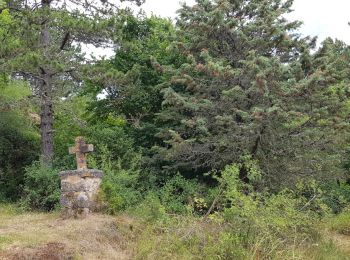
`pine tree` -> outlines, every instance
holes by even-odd
[[[116,34],[115,18],[118,8],[113,1],[101,1],[97,3],[93,1],[78,1],[74,0],[64,1],[43,0],[39,1],[7,0],[0,3],[1,17],[6,19],[0,19],[0,28],[7,28],[1,29],[0,34],[8,45],[2,47],[0,55],[0,69],[9,73],[15,78],[27,79],[31,84],[34,94],[40,99],[41,113],[41,145],[43,162],[47,165],[51,165],[53,156],[53,143],[54,97],[67,95],[70,89],[81,85],[81,68],[85,60],[84,54],[81,49],[82,44],[92,44],[96,46],[105,46]],[[140,4],[140,0],[135,0],[138,4]]]
[[[315,38],[301,38],[296,32],[301,23],[287,21],[282,15],[291,11],[292,1],[270,0],[263,1],[253,0],[199,0],[193,7],[184,6],[179,12],[180,16],[178,23],[181,42],[175,43],[173,51],[186,56],[188,60],[179,67],[164,66],[168,76],[167,87],[162,91],[164,99],[163,108],[158,117],[161,130],[158,135],[163,141],[163,145],[155,147],[154,165],[162,165],[166,171],[203,176],[204,173],[214,169],[221,170],[225,165],[239,161],[242,156],[248,155],[257,160],[266,175],[265,181],[268,186],[289,184],[300,176],[325,176],[330,169],[339,173],[336,160],[329,168],[318,153],[335,158],[338,152],[322,142],[322,137],[330,138],[329,131],[309,123],[311,110],[306,104],[316,101],[318,95],[324,95],[328,92],[314,81],[320,64],[310,51],[315,45]],[[344,106],[345,95],[342,100],[330,98],[328,119],[336,117],[333,109]],[[244,168],[241,173],[242,180],[250,181]],[[328,88],[337,81],[324,83]],[[309,96],[302,92],[309,91]],[[315,87],[311,89],[312,81]]]

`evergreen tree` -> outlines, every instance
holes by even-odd
[[[349,116],[350,80],[350,72],[348,68],[350,60],[350,48],[343,42],[328,38],[322,44],[318,51],[311,55],[303,56],[298,65],[294,64],[293,67],[297,76],[298,80],[293,92],[290,92],[289,98],[292,100],[287,107],[292,111],[290,114],[290,121],[299,123],[290,129],[289,136],[293,144],[300,143],[299,147],[298,156],[292,156],[298,160],[291,161],[290,164],[294,163],[292,170],[297,173],[305,172],[315,176],[320,175],[326,179],[344,178],[345,173],[341,167],[346,159],[346,148],[349,142],[350,126]],[[300,73],[302,69],[304,73]]]
[[[163,140],[163,144],[154,148],[153,164],[167,171],[200,176],[213,169],[221,170],[225,165],[239,161],[242,156],[249,155],[258,160],[263,171],[267,175],[263,179],[268,186],[286,184],[297,180],[300,175],[304,177],[330,176],[329,170],[341,174],[337,165],[340,160],[334,160],[331,165],[322,158],[334,158],[338,156],[333,144],[329,130],[314,124],[309,124],[312,108],[308,105],[320,95],[326,100],[326,89],[332,88],[331,81],[324,82],[325,87],[314,83],[320,60],[309,53],[316,40],[309,37],[301,38],[296,32],[301,23],[288,21],[282,16],[291,11],[292,1],[270,0],[263,1],[253,0],[221,0],[217,1],[199,0],[193,7],[184,6],[179,12],[180,16],[178,23],[181,42],[175,43],[172,51],[187,56],[187,60],[179,67],[163,66],[167,76],[166,83],[168,87],[163,90],[163,108],[157,119],[161,130],[157,136]],[[329,110],[327,120],[335,117],[335,109],[345,106],[346,96],[341,99],[333,97],[327,99]],[[249,181],[248,170],[243,168],[240,177],[245,181]],[[312,72],[313,65],[317,71]]]
[[[65,1],[43,0],[39,1],[1,0],[0,5],[1,16],[0,23],[0,36],[6,40],[7,45],[1,48],[0,57],[0,69],[9,73],[14,77],[26,79],[30,82],[34,93],[40,100],[41,111],[40,115],[41,119],[40,131],[41,135],[41,145],[43,161],[46,165],[51,165],[53,154],[53,143],[54,97],[67,95],[71,89],[80,85],[82,65],[84,61],[84,54],[81,49],[82,44],[92,44],[96,46],[105,46],[111,39],[111,31],[115,37],[115,18],[118,8],[114,1],[101,1],[97,3],[93,1],[79,1],[73,0]],[[138,4],[140,4],[140,0],[135,0]]]

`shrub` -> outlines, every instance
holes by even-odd
[[[141,204],[137,206],[137,208],[134,212],[143,219],[147,221],[148,222],[154,222],[164,220],[167,218],[166,211],[165,207],[162,205],[160,200],[158,196],[153,192],[149,192]]]
[[[249,254],[248,249],[244,248],[244,244],[240,235],[234,232],[223,231],[218,233],[217,237],[210,237],[209,241],[209,245],[205,249],[206,254],[210,256],[211,259],[247,259]]]
[[[195,204],[196,202],[198,205],[198,198],[197,198],[200,193],[201,188],[199,183],[194,180],[187,180],[179,174],[176,175],[166,182],[164,186],[160,189],[159,194],[160,199],[162,204],[165,208],[168,213],[185,213],[192,209]],[[192,205],[192,208],[188,207]]]
[[[121,169],[116,169],[113,171],[105,171],[105,173],[101,187],[100,197],[105,205],[105,210],[111,214],[115,214],[119,211],[135,205],[140,201],[141,197],[140,193],[135,186],[137,185],[137,172],[130,171]]]
[[[286,245],[308,240],[312,241],[320,237],[314,225],[320,215],[312,211],[314,208],[323,209],[322,205],[314,205],[310,208],[310,200],[300,196],[296,196],[296,193],[290,190],[285,190],[276,194],[272,194],[265,192],[256,193],[250,183],[240,181],[241,164],[234,164],[226,167],[218,179],[222,189],[224,198],[225,208],[222,212],[215,213],[211,218],[215,220],[220,219],[229,228],[227,232],[238,235],[240,243],[256,257],[281,257]],[[259,175],[254,166],[255,176]],[[222,252],[223,258],[227,252]]]
[[[332,182],[322,187],[322,188],[324,192],[323,196],[323,200],[326,205],[330,208],[332,209],[333,213],[337,214],[341,212],[346,206],[350,204],[350,185],[346,183],[342,182]]]
[[[54,163],[55,167],[63,170],[74,169],[76,166],[75,157],[68,153],[68,147],[73,146],[76,136],[85,136],[86,132],[87,124],[84,115],[86,112],[86,104],[89,99],[87,97],[75,96],[76,95],[64,100],[59,100],[55,105],[55,114],[54,127],[55,131],[54,138]]]
[[[24,168],[30,164],[39,157],[38,153],[39,149],[39,137],[35,129],[31,124],[31,122],[20,113],[15,111],[11,112],[0,112],[0,199],[14,201],[18,199],[21,193],[21,188],[24,181]]]
[[[107,159],[113,164],[119,164],[118,168],[119,167],[126,169],[134,169],[139,162],[139,154],[134,148],[133,144],[133,140],[127,134],[124,127],[118,126],[111,126],[107,124],[101,124],[96,126],[90,127],[87,131],[87,136],[90,143],[94,144],[95,151],[93,156],[98,166],[105,164]]]
[[[34,209],[49,211],[55,209],[58,204],[60,195],[59,175],[57,170],[48,168],[44,166],[39,162],[34,162],[31,166],[27,167],[25,171],[24,190],[24,194],[22,198],[22,205],[29,208]]]
[[[114,214],[121,210],[124,210],[129,207],[133,206],[141,201],[141,195],[137,187],[139,175],[138,163],[139,159],[138,157],[129,158],[129,164],[130,168],[123,168],[121,161],[121,159],[114,160],[111,152],[107,146],[100,145],[99,154],[89,158],[90,166],[103,170],[104,174],[101,186],[100,195],[100,199],[107,213]]]

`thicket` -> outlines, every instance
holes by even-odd
[[[144,222],[135,227],[138,234],[136,252],[137,259],[153,258],[164,259],[249,259],[255,258],[266,259],[347,259],[348,256],[337,249],[333,242],[325,238],[324,230],[327,229],[336,231],[346,235],[350,226],[348,210],[334,217],[323,199],[322,190],[313,183],[301,183],[293,190],[286,189],[278,193],[256,192],[252,186],[241,181],[239,175],[244,163],[227,166],[217,178],[220,190],[217,194],[215,213],[198,218],[200,211],[204,208],[208,209],[206,203],[198,199],[192,205],[188,205],[186,214],[169,214],[166,204],[162,204],[159,197],[149,195],[139,208],[132,211],[134,216],[140,214]],[[252,165],[249,175],[253,179],[258,180],[261,173],[256,164],[252,161],[245,159],[245,163]],[[314,194],[311,198],[310,193]]]
[[[153,253],[155,259],[178,253],[179,258],[199,256],[222,259],[251,258],[291,258],[308,254],[324,254],[313,245],[320,242],[328,255],[337,254],[332,244],[320,238],[320,223],[331,221],[330,229],[349,234],[350,177],[349,173],[350,47],[339,40],[327,39],[317,47],[315,38],[300,36],[297,31],[301,23],[287,21],[283,15],[291,11],[292,1],[267,0],[211,1],[198,0],[194,7],[183,6],[176,24],[166,19],[133,14],[127,10],[119,10],[113,21],[115,35],[111,39],[117,46],[114,57],[82,65],[79,77],[70,91],[54,100],[54,154],[52,168],[47,168],[40,163],[39,150],[40,126],[38,120],[39,102],[29,91],[28,78],[1,71],[0,94],[0,200],[20,201],[25,208],[51,210],[57,208],[59,196],[58,171],[75,168],[74,157],[68,154],[68,147],[73,145],[75,136],[85,136],[95,147],[95,152],[89,156],[89,167],[103,170],[105,175],[99,196],[104,210],[111,214],[126,211],[143,219],[152,238],[139,245],[140,258]],[[11,18],[11,9],[1,9],[0,25],[8,25],[20,17]],[[0,37],[5,37],[9,45],[18,34],[12,35],[0,27]],[[0,62],[7,58],[8,48],[0,49]],[[155,252],[154,247],[164,249]]]

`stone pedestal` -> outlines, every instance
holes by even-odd
[[[90,169],[82,169],[80,170],[72,170],[60,172],[61,184],[61,196],[60,201],[61,203],[63,216],[68,217],[85,217],[88,213],[96,211],[98,208],[97,196],[102,179],[103,175],[102,171]]]

